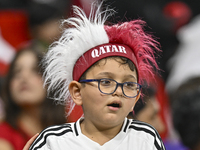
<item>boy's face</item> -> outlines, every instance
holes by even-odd
[[[85,85],[81,84],[81,88],[80,92],[82,101],[82,105],[84,113],[85,121],[90,121],[96,124],[107,127],[109,126],[118,125],[123,123],[124,119],[133,108],[139,97],[139,94],[137,97],[133,98],[129,98],[124,95],[123,96],[122,90],[120,86],[118,86],[117,90],[112,94],[107,95],[100,92],[98,88],[98,82],[88,82],[90,83],[85,83]],[[108,58],[107,60],[100,60],[99,64],[89,69],[86,75],[86,79],[99,79],[106,78],[113,79],[120,83],[129,82],[137,82],[137,78],[136,71],[131,71],[127,64],[122,64],[118,63],[123,60],[119,59],[120,58],[114,59]],[[111,105],[115,103],[119,103],[119,107],[115,107]]]

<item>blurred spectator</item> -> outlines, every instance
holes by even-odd
[[[154,81],[153,79],[150,85],[148,85],[144,84],[142,88],[143,97],[137,102],[134,108],[134,112],[130,113],[128,117],[136,119],[151,124],[158,131],[162,138],[165,146],[167,150],[187,150],[187,148],[183,145],[174,132],[174,130],[171,117],[171,109],[168,102],[168,97],[166,93],[165,94],[164,85],[162,79],[158,77],[156,77]]]
[[[200,36],[200,28],[199,30],[200,22],[200,15],[197,15],[196,17],[192,19],[190,23],[184,26],[177,32],[177,36],[180,42],[176,52],[173,57],[169,60],[168,65],[170,72],[168,79],[166,83],[166,88],[168,92],[170,95],[184,82],[188,79],[194,77],[198,77],[200,74],[200,65],[199,67],[200,61],[199,57],[200,55],[200,44],[199,40]]]
[[[61,105],[55,105],[52,99],[46,98],[46,88],[43,88],[43,84],[42,77],[43,70],[39,64],[43,56],[43,54],[40,50],[36,49],[31,45],[20,50],[16,55],[10,66],[10,67],[5,84],[5,86],[3,89],[2,98],[4,102],[5,108],[5,119],[0,125],[0,149],[7,150],[11,150],[8,148],[12,148],[15,150],[21,150],[30,137],[31,137],[35,134],[48,126],[57,124],[61,124],[66,122],[65,116],[62,114],[65,114],[65,107]]]
[[[134,108],[134,109],[133,113],[130,113],[129,116],[130,118],[132,115],[132,118],[145,122],[150,124],[161,134],[163,133],[166,127],[164,123],[161,118],[160,113],[161,108],[159,102],[156,97],[156,87],[152,85],[148,86],[149,85],[143,85],[142,87],[142,91],[143,97],[139,99],[139,100],[136,104]]]
[[[49,45],[55,40],[60,37],[61,32],[59,27],[60,23],[60,19],[62,19],[66,18],[69,12],[70,5],[70,1],[60,0],[59,1],[55,0],[50,1],[47,3],[42,2],[37,0],[33,0],[28,3],[27,8],[29,23],[31,37],[40,49],[43,48],[44,51],[47,51]]]
[[[25,43],[30,40],[34,40],[35,44],[37,44],[40,49],[43,48],[44,51],[46,51],[47,47],[58,37],[60,33],[59,29],[58,22],[60,18],[66,18],[69,13],[69,9],[71,4],[71,0],[27,0],[0,0],[0,78],[2,78],[6,75],[11,59],[15,53],[15,52],[19,50],[19,47]]]
[[[167,120],[167,119],[171,114],[170,115],[170,110],[168,102],[168,98],[164,90],[164,86],[162,78],[158,77],[160,76],[155,76],[155,78],[153,79],[149,79],[152,81],[151,82],[148,86],[145,82],[142,86],[142,96],[135,105],[133,113],[130,113],[129,116],[135,119],[146,122],[150,124],[155,127],[161,136],[162,139],[164,140],[168,135],[168,124],[170,120]]]
[[[61,0],[28,0],[30,1],[22,0],[0,0],[0,90],[3,83],[5,77],[7,73],[10,63],[17,51],[19,51],[21,46],[28,41],[32,40],[35,49],[40,49],[45,52],[50,44],[60,35],[59,26],[59,19],[66,18],[69,12],[71,1]],[[0,112],[4,112],[2,109]]]
[[[175,129],[177,130],[183,143],[191,150],[199,150],[200,148],[200,77],[195,77],[197,78],[192,78],[183,83],[174,93],[173,98],[172,109],[173,107],[173,121]]]

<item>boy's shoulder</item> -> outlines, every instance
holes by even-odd
[[[149,124],[144,122],[132,119],[127,119],[127,125],[125,129],[124,127],[124,132],[126,132],[126,134],[132,138],[132,136],[137,137],[137,139],[142,139],[144,141],[148,141],[150,143],[154,143],[155,147],[158,149],[164,148],[164,146],[161,138],[159,134],[155,128]]]
[[[67,133],[73,133],[73,124],[75,123],[67,123],[63,124],[50,126],[44,129],[40,134],[41,135],[46,135],[51,136],[49,135],[61,136]]]
[[[49,140],[52,141],[60,139],[65,139],[67,137],[73,137],[75,132],[74,127],[73,127],[75,123],[64,123],[66,124],[56,125],[50,126],[46,128],[43,130],[32,144],[30,148],[28,149],[30,150],[35,149],[33,150],[38,149],[39,149],[43,147],[45,147]]]
[[[85,147],[83,146],[88,147],[88,144],[92,147],[91,145],[95,143],[93,142],[92,142],[86,138],[86,137],[81,134],[80,123],[80,118],[77,122],[51,126],[43,130],[37,138],[33,143],[29,150],[44,150],[49,149],[49,147],[52,149],[58,149],[58,147],[61,149],[68,148],[79,149]],[[118,141],[120,143],[119,147],[127,146],[134,147],[138,145],[142,146],[144,150],[145,148],[149,146],[151,147],[155,147],[156,150],[164,150],[164,146],[160,137],[156,130],[150,125],[146,123],[139,121],[125,118],[123,127],[122,128],[120,133],[111,141],[110,142],[111,146],[113,141],[117,146]],[[99,147],[100,146],[95,145],[95,147]],[[106,145],[109,146],[109,143]]]
[[[147,123],[137,120],[133,119],[127,119],[127,127],[123,129],[126,130],[138,132],[145,132],[143,133],[148,134],[155,137],[156,136],[160,137],[158,133],[155,128],[151,125]]]

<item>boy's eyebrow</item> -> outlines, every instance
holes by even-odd
[[[136,80],[138,79],[133,75],[126,75],[123,77],[128,78],[134,78]]]
[[[115,75],[113,73],[109,72],[101,72],[97,75],[105,75],[110,76]]]
[[[114,74],[110,72],[102,72],[97,75],[102,75],[113,76]],[[126,75],[123,77],[128,78],[134,78],[136,81],[137,79],[135,76],[131,75]]]
[[[99,75],[113,75],[113,73],[109,72],[100,72]]]

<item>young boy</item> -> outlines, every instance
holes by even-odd
[[[84,116],[76,122],[53,126],[47,128],[40,133],[29,149],[32,150],[76,150],[80,149],[95,150],[99,149],[103,150],[165,150],[163,143],[160,137],[155,129],[149,125],[139,121],[128,119],[126,117],[133,109],[135,104],[140,97],[141,87],[139,83],[148,78],[149,74],[153,74],[153,69],[152,64],[158,69],[154,56],[154,49],[160,50],[157,47],[157,42],[152,39],[150,35],[145,34],[142,28],[144,21],[137,20],[109,26],[104,25],[107,18],[108,9],[103,16],[99,6],[94,14],[93,8],[89,20],[83,11],[77,7],[74,7],[76,17],[69,18],[62,23],[68,25],[59,41],[55,42],[51,47],[44,61],[46,65],[45,80],[49,91],[58,89],[55,94],[55,99],[62,101],[66,100],[66,103],[69,107],[68,116],[76,105],[82,106]]]

